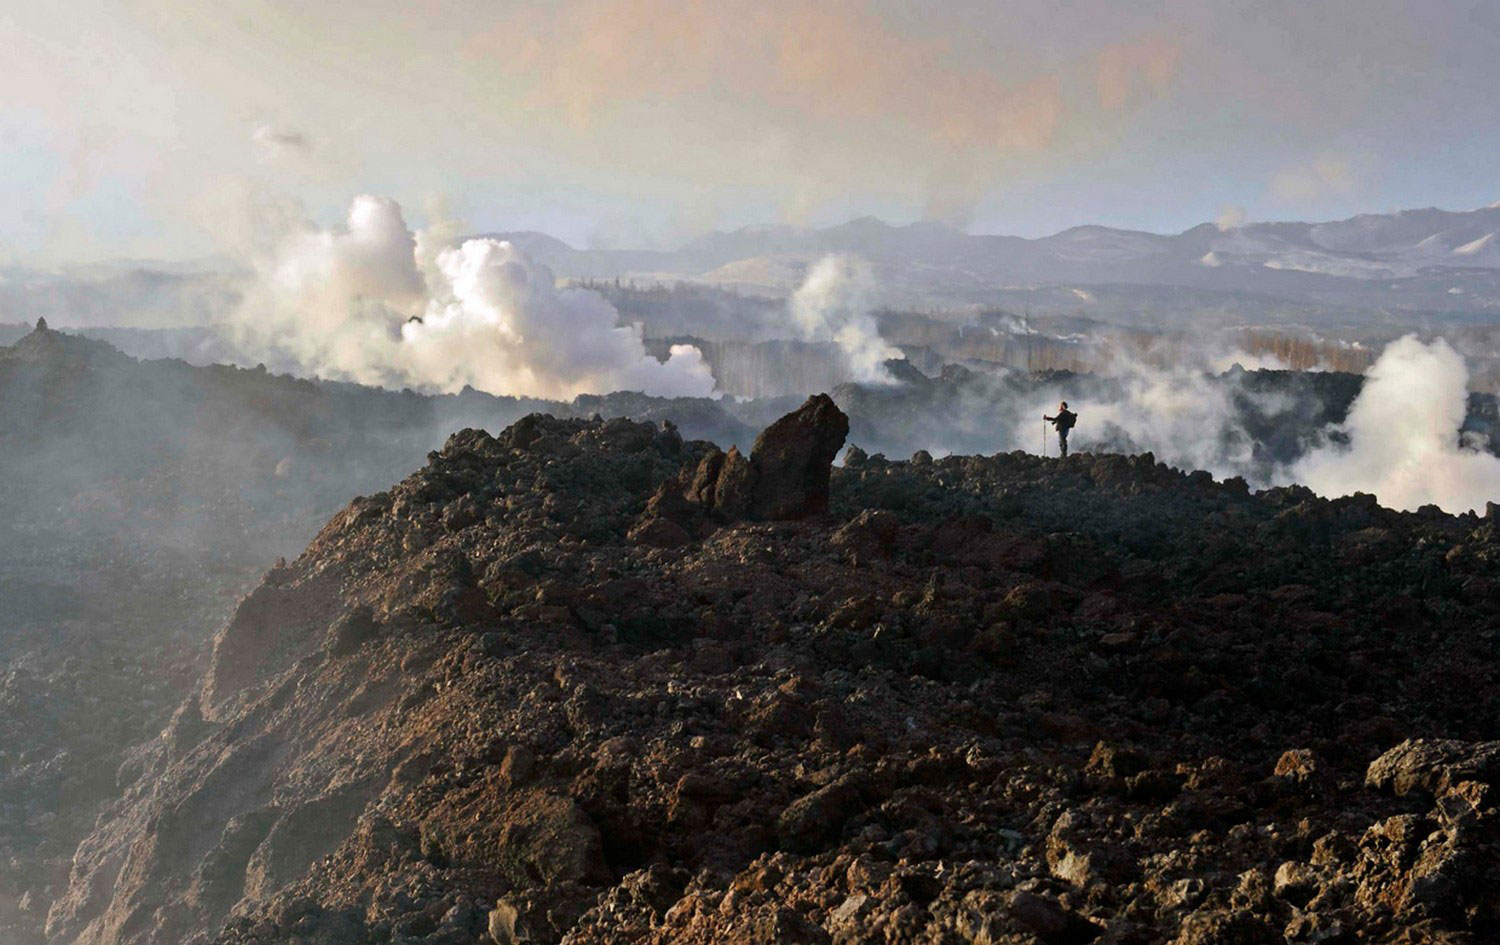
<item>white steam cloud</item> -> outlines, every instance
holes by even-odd
[[[260,272],[259,285],[246,301],[235,326],[247,347],[290,356],[308,373],[338,379],[452,391],[467,385],[496,394],[567,399],[583,393],[634,390],[661,396],[707,396],[715,382],[697,347],[675,345],[664,362],[647,354],[638,327],[619,324],[618,312],[600,294],[584,289],[558,289],[552,272],[506,242],[484,239],[437,251],[433,234],[413,234],[395,200],[368,195],[355,198],[345,227],[337,230],[306,229],[287,239]]]
[[[510,243],[480,238],[440,253],[437,261],[449,296],[430,299],[424,319],[404,324],[401,339],[418,376],[439,387],[450,390],[466,384],[504,393],[520,392],[567,398],[582,393],[632,389],[663,396],[707,396],[715,384],[698,348],[688,345],[672,345],[667,361],[660,362],[645,353],[638,328],[619,325],[617,310],[598,293],[580,288],[557,289],[550,270],[531,261]]]
[[[1373,365],[1340,430],[1349,437],[1347,446],[1328,446],[1307,455],[1289,470],[1289,477],[1324,495],[1344,495],[1359,491],[1374,494],[1383,505],[1409,511],[1431,502],[1451,512],[1483,511],[1487,502],[1500,500],[1500,458],[1476,448],[1484,444],[1462,442],[1459,432],[1466,414],[1468,373],[1463,358],[1442,338],[1428,345],[1410,335],[1391,343]]]
[[[1431,503],[1451,513],[1484,510],[1487,502],[1500,502],[1500,458],[1490,453],[1481,435],[1461,432],[1468,408],[1468,373],[1463,357],[1441,338],[1429,344],[1409,335],[1389,344],[1369,371],[1343,422],[1321,430],[1314,446],[1296,460],[1277,462],[1257,453],[1255,439],[1244,426],[1246,404],[1271,422],[1291,422],[1298,408],[1295,396],[1254,391],[1232,375],[1216,377],[1197,365],[1162,369],[1129,357],[1118,357],[1102,373],[1109,378],[1109,395],[1079,391],[1068,399],[1081,418],[1071,440],[1077,452],[1154,452],[1158,459],[1178,468],[1207,470],[1217,477],[1241,476],[1258,488],[1298,482],[1329,498],[1360,492],[1373,494],[1385,506],[1409,511]],[[1007,448],[1056,451],[1054,434],[1040,422],[1040,414],[1054,412],[1056,396],[1039,393],[1014,406]],[[1217,373],[1233,362],[1249,368],[1276,364],[1255,364],[1241,351],[1206,359],[1203,366]]]
[[[1244,370],[1289,370],[1290,366],[1285,360],[1273,353],[1252,353],[1240,348],[1236,348],[1226,353],[1209,356],[1208,362],[1212,370],[1217,373],[1222,373],[1238,367]]]
[[[1118,392],[1106,399],[1081,394],[1069,398],[1070,407],[1081,416],[1071,441],[1072,451],[1125,452],[1153,451],[1158,460],[1179,468],[1207,470],[1218,478],[1240,475],[1256,481],[1252,439],[1244,429],[1232,397],[1250,395],[1229,384],[1217,382],[1200,367],[1186,365],[1164,370],[1124,355],[1115,357],[1104,372],[1118,388]],[[1019,440],[1013,447],[1031,450],[1040,448],[1050,455],[1056,455],[1056,437],[1050,425],[1042,424],[1041,415],[1056,413],[1057,399],[1038,393],[1020,406],[1012,422]],[[1264,398],[1257,403],[1267,414],[1279,413],[1283,405]]]
[[[902,358],[901,352],[881,338],[874,314],[876,286],[868,265],[857,257],[831,254],[821,259],[810,269],[804,282],[790,298],[790,312],[807,341],[835,342],[842,351],[852,380],[865,383],[893,383],[894,379],[885,366],[886,360]]]
[[[1241,227],[1246,223],[1248,216],[1245,207],[1234,205],[1224,205],[1220,210],[1215,222],[1216,227],[1222,232],[1227,232]]]

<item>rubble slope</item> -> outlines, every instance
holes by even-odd
[[[270,571],[219,634],[201,689],[120,771],[124,791],[75,854],[69,886],[50,910],[49,938],[84,945],[163,943],[781,942],[1029,943],[1488,942],[1500,933],[1496,894],[1497,681],[1496,517],[1390,512],[1363,495],[1329,502],[1297,487],[1261,492],[1160,466],[1149,454],[879,459],[851,449],[842,468],[826,467],[849,427],[832,402],[818,397],[765,433],[747,458],[645,423],[527,417],[497,436],[466,429],[395,488],[350,502],[294,562]]]

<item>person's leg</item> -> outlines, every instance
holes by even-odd
[[[1068,451],[1068,437],[1066,432],[1059,432],[1059,437],[1060,457],[1066,458]]]

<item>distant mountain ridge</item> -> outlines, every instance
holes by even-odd
[[[805,280],[810,266],[823,256],[842,253],[862,257],[873,268],[880,306],[924,311],[972,308],[1044,311],[1136,326],[1178,328],[1185,324],[1280,324],[1418,327],[1440,323],[1493,324],[1500,316],[1500,208],[1499,204],[1467,211],[1413,209],[1320,222],[1257,222],[1227,229],[1208,222],[1171,235],[1085,224],[1039,238],[970,234],[936,221],[893,225],[869,216],[822,228],[775,224],[709,232],[672,249],[580,249],[541,231],[506,231],[472,234],[511,241],[565,280],[625,280],[647,285],[689,282],[770,298],[784,298]],[[52,270],[0,267],[0,322],[31,323],[43,315],[59,327],[200,328],[227,320],[244,299],[248,275],[219,259],[184,264],[131,260]],[[225,360],[211,339],[201,340],[209,350],[186,352],[195,361]],[[153,351],[159,356],[181,354],[171,347]]]
[[[1422,209],[1360,215],[1339,221],[1251,223],[1227,229],[1208,222],[1173,235],[1086,225],[1036,239],[1002,235],[972,235],[938,222],[893,225],[867,216],[822,229],[778,224],[707,233],[672,251],[578,249],[545,234],[530,232],[484,234],[513,241],[565,278],[683,279],[779,294],[795,286],[811,262],[829,253],[848,253],[868,259],[887,286],[916,295],[982,295],[988,291],[1043,284],[1170,286],[1293,297],[1342,290],[1365,293],[1376,283],[1406,280],[1435,280],[1423,304],[1464,309],[1500,307],[1495,275],[1500,269],[1500,206],[1464,211]],[[1479,300],[1455,298],[1478,293]]]

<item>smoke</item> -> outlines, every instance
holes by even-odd
[[[1242,476],[1253,482],[1269,484],[1255,457],[1255,442],[1244,426],[1244,414],[1235,400],[1249,397],[1232,376],[1216,376],[1198,368],[1181,365],[1163,370],[1136,358],[1117,355],[1099,379],[1035,391],[1016,406],[1011,426],[1018,438],[1012,447],[1035,450],[1042,415],[1055,413],[1059,400],[1067,400],[1080,418],[1070,442],[1073,451],[1138,453],[1150,450],[1161,461],[1180,468],[1207,470],[1217,477]],[[1281,411],[1283,405],[1266,400],[1253,405],[1272,414]],[[1055,438],[1049,426],[1040,445],[1055,451]]]
[[[1242,227],[1249,218],[1245,207],[1234,205],[1223,205],[1215,221],[1216,228],[1222,232],[1227,232]]]
[[[344,227],[328,231],[306,227],[283,241],[272,259],[260,266],[258,281],[235,321],[239,341],[248,349],[291,360],[305,373],[372,384],[453,391],[467,385],[496,394],[568,399],[581,393],[632,390],[660,396],[707,396],[715,386],[698,349],[678,344],[664,363],[646,353],[638,327],[619,324],[618,312],[601,295],[585,289],[557,289],[553,273],[508,243],[489,239],[469,240],[459,247],[439,249],[446,225],[419,235],[410,230],[397,203],[389,198],[366,195],[355,198]]]
[[[888,384],[895,382],[885,365],[886,360],[902,358],[902,352],[881,339],[873,312],[876,286],[868,265],[855,256],[831,255],[821,259],[810,269],[804,282],[790,298],[790,310],[806,341],[833,341],[841,349],[852,379],[864,383]]]
[[[1216,374],[1191,366],[1160,368],[1131,357],[1116,358],[1097,380],[1035,391],[1013,410],[1010,447],[1037,450],[1041,413],[1053,413],[1058,399],[1068,399],[1081,418],[1071,442],[1076,451],[1154,452],[1159,460],[1180,468],[1207,470],[1217,477],[1242,476],[1255,487],[1298,482],[1327,497],[1370,492],[1388,507],[1409,510],[1433,503],[1450,512],[1482,511],[1489,501],[1500,501],[1500,458],[1490,453],[1484,435],[1462,431],[1468,409],[1468,372],[1463,358],[1443,339],[1427,344],[1411,334],[1389,344],[1370,370],[1342,422],[1325,426],[1307,423],[1322,406],[1288,390],[1273,392],[1252,389],[1239,373]],[[1218,370],[1231,358],[1251,368],[1243,351],[1217,357],[1205,351],[1203,361]]]
[[[620,390],[636,390],[660,396],[705,396],[713,391],[714,380],[697,347],[674,344],[665,363],[646,355],[638,327],[618,325],[618,311],[598,293],[580,288],[557,289],[550,269],[532,262],[508,242],[479,238],[440,253],[437,260],[449,296],[430,300],[423,319],[405,324],[400,334],[413,372],[431,385],[450,391],[466,384],[493,392],[564,398]]]
[[[1485,509],[1486,502],[1500,500],[1500,458],[1478,449],[1484,445],[1459,435],[1466,415],[1468,372],[1463,358],[1443,339],[1426,344],[1411,334],[1391,343],[1368,371],[1365,383],[1338,432],[1347,436],[1347,445],[1329,445],[1309,453],[1289,469],[1288,477],[1324,495],[1344,495],[1359,491],[1374,494],[1383,505],[1410,511],[1430,502],[1452,512]]]
[[[1135,95],[1159,96],[1165,93],[1176,71],[1181,49],[1177,43],[1163,35],[1147,36],[1135,42],[1116,43],[1100,51],[1095,85],[1099,101],[1105,109],[1119,109],[1125,107]]]
[[[1269,188],[1270,195],[1287,204],[1304,204],[1330,198],[1345,197],[1355,189],[1355,174],[1348,160],[1339,156],[1323,156],[1308,164],[1283,169],[1272,178]]]
[[[1221,355],[1211,355],[1208,362],[1216,373],[1222,373],[1238,367],[1243,370],[1289,370],[1290,366],[1284,359],[1271,352],[1253,353],[1238,347]]]

